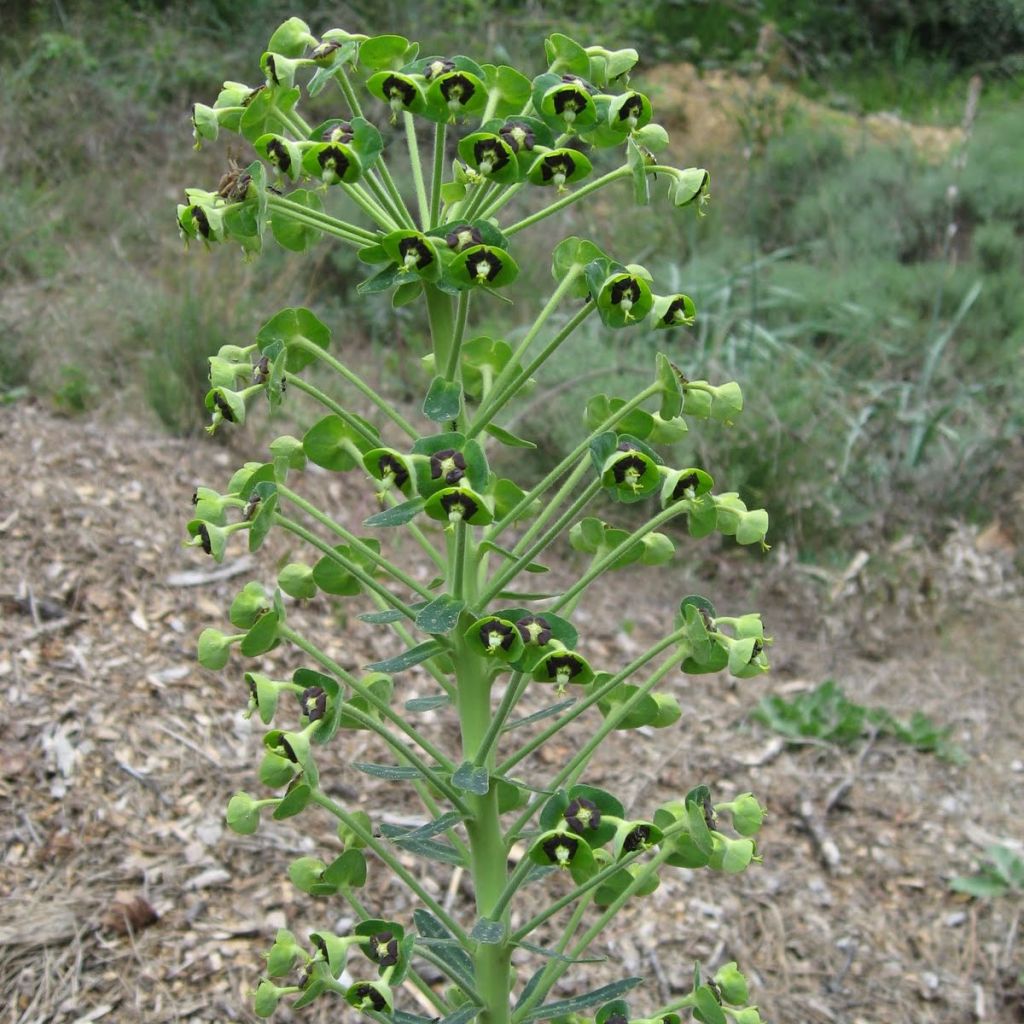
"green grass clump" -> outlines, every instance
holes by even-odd
[[[965,756],[962,750],[949,740],[951,729],[940,727],[928,716],[915,711],[909,720],[901,722],[882,707],[867,707],[848,699],[841,688],[831,679],[809,692],[801,694],[790,700],[776,695],[764,697],[750,716],[793,742],[808,740],[847,746],[870,736],[889,736],[922,752],[931,752],[948,761],[963,763]]]

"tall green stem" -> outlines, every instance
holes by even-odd
[[[430,204],[426,192],[414,117],[409,111],[404,111],[403,116],[411,166],[419,210],[421,229],[426,230],[430,222]]]
[[[278,626],[280,636],[308,654],[321,665],[344,682],[380,712],[382,716],[394,725],[422,750],[436,761],[447,772],[454,770],[454,765],[447,756],[409,724],[370,688],[366,687],[352,676],[353,675],[300,634],[286,626]]]
[[[487,539],[491,539],[499,534],[519,516],[521,512],[540,496],[577,460],[584,460],[584,464],[589,461],[588,448],[592,439],[612,427],[627,414],[660,390],[660,384],[653,384],[629,401],[620,409],[613,413],[582,441],[536,485],[501,519],[491,526],[487,534]]]
[[[375,436],[352,415],[333,399],[317,388],[296,375],[291,377],[289,382],[291,386],[309,395],[340,418],[348,427],[372,445],[379,445],[379,439]]]
[[[514,376],[500,392],[496,383],[487,405],[479,411],[466,436],[472,437],[481,431],[494,417],[519,391],[522,386],[533,374],[575,330],[589,316],[596,310],[596,303],[590,302],[577,312],[525,368]],[[508,364],[507,369],[516,365],[514,360]]]
[[[361,378],[319,345],[303,337],[290,339],[289,345],[303,349],[313,355],[333,369],[364,395],[409,437],[415,439],[419,437],[419,432],[386,400]]]
[[[470,949],[472,945],[467,935],[459,925],[429,893],[380,840],[357,819],[319,789],[312,793],[312,800],[330,812],[349,829],[393,871],[440,921],[445,925],[465,948]]]
[[[431,189],[428,227],[433,228],[438,226],[440,218],[441,188],[443,181],[445,155],[446,123],[440,121],[435,128],[433,168],[432,169]]]

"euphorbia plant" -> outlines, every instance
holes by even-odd
[[[638,563],[653,568],[671,562],[676,544],[662,528],[679,518],[694,539],[716,531],[763,547],[768,517],[716,486],[701,466],[668,466],[659,450],[683,437],[693,419],[731,422],[743,407],[739,386],[688,379],[684,329],[697,315],[689,296],[659,293],[655,274],[610,256],[594,241],[568,236],[551,248],[552,288],[529,327],[506,338],[474,335],[472,312],[508,300],[518,273],[517,235],[598,191],[625,182],[640,206],[665,184],[673,206],[702,208],[708,197],[708,172],[657,162],[669,141],[646,96],[628,86],[637,52],[582,46],[560,34],[545,40],[548,69],[536,77],[463,57],[420,56],[418,46],[397,35],[369,37],[332,29],[317,37],[296,17],[278,27],[259,63],[266,80],[254,88],[229,81],[211,106],[194,107],[196,143],[239,132],[257,155],[210,190],[188,189],[177,218],[185,238],[234,243],[255,254],[270,240],[297,251],[329,239],[354,248],[369,270],[359,290],[367,303],[420,304],[428,336],[422,417],[409,418],[330,352],[331,330],[306,308],[288,308],[273,315],[248,344],[226,347],[211,359],[210,424],[241,423],[255,400],[310,402],[318,417],[301,438],[277,437],[264,460],[240,467],[222,491],[198,489],[189,540],[219,560],[240,533],[256,551],[273,528],[309,544],[310,560],[283,566],[273,587],[250,581],[229,607],[233,633],[207,628],[198,640],[201,664],[222,670],[234,653],[255,661],[244,674],[250,712],[266,726],[258,796],[238,792],[228,803],[227,822],[238,833],[254,833],[265,810],[277,819],[321,811],[337,819],[338,848],[292,862],[287,873],[300,891],[348,902],[358,922],[347,934],[278,932],[255,996],[256,1013],[267,1017],[284,997],[296,1008],[335,994],[373,1018],[427,1024],[428,1019],[400,1008],[408,985],[448,1024],[519,1024],[551,1018],[607,1024],[654,1020],[677,1024],[683,1011],[707,1023],[760,1020],[734,963],[707,977],[697,965],[689,993],[664,1006],[634,1010],[621,998],[641,981],[630,977],[566,999],[552,999],[552,990],[623,908],[652,898],[666,869],[740,871],[758,859],[755,840],[764,812],[750,793],[719,803],[702,783],[661,806],[629,806],[592,782],[594,762],[613,730],[686,727],[668,684],[672,674],[728,671],[743,678],[767,671],[764,630],[758,614],[720,615],[704,597],[684,597],[662,639],[626,664],[599,664],[572,620],[578,603],[611,573]],[[650,383],[632,397],[597,395],[586,405],[576,446],[527,491],[490,469],[494,449],[535,447],[500,424],[503,416],[568,337],[589,321],[612,344],[618,330],[664,329],[670,355],[658,354]],[[405,782],[424,806],[425,825],[398,829],[347,808],[318,769],[319,751],[353,728],[374,731],[393,754],[389,763],[352,765],[368,775]],[[375,664],[346,668],[288,620],[292,606],[321,593],[351,598],[362,619],[389,633],[394,653]],[[309,463],[348,476],[347,491],[377,492],[381,507],[356,534],[303,495],[301,471]],[[410,855],[432,871],[461,867],[472,877],[475,909],[446,911],[408,865]],[[369,870],[393,871],[419,904],[409,919],[396,921],[358,895]],[[572,585],[539,595],[522,579],[543,572],[543,552],[567,553],[570,546],[588,559]],[[550,778],[541,776],[530,755],[576,721],[585,727],[585,742]],[[288,680],[262,674],[259,658],[279,644],[293,644],[307,660]],[[433,738],[418,716],[438,708],[458,718],[460,740],[450,747]],[[403,701],[406,674],[416,665],[433,679],[434,693]],[[395,180],[384,155],[398,146],[409,150],[410,182]],[[336,372],[338,387],[322,390],[302,375],[315,362]],[[299,112],[300,100],[329,105],[335,115],[313,125]],[[521,890],[538,879],[549,893],[540,905]],[[411,548],[427,562],[427,574],[400,563]],[[351,411],[356,397],[375,407],[376,422]],[[420,155],[422,128],[430,128],[429,160]],[[520,196],[530,212],[511,212]]]

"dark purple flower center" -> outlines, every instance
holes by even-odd
[[[475,87],[472,81],[464,74],[454,72],[447,75],[441,83],[440,91],[446,102],[450,105],[456,102],[464,106],[470,101],[475,92]]]
[[[459,251],[472,245],[482,244],[483,238],[479,229],[470,225],[463,225],[448,233],[445,240],[449,248]]]
[[[424,71],[424,75],[427,80],[431,80],[439,75],[452,71],[455,67],[454,62],[448,59],[438,59],[429,64]]]
[[[291,165],[291,157],[285,144],[280,140],[275,138],[267,141],[267,151],[268,155],[274,163],[282,172],[287,173]]]
[[[574,173],[576,166],[575,162],[569,154],[560,153],[544,157],[541,169],[541,176],[543,181],[548,182],[553,180],[556,176],[560,175],[567,179]]]
[[[322,719],[326,711],[327,696],[324,689],[315,685],[304,690],[298,699],[303,713],[311,722]]]
[[[405,77],[392,74],[382,82],[382,92],[391,99],[397,99],[405,106],[409,106],[414,102],[417,93],[415,85]]]
[[[696,472],[691,472],[682,476],[675,486],[672,492],[672,500],[679,500],[686,497],[686,491],[697,487],[699,483],[699,478]]]
[[[571,836],[561,834],[550,837],[542,843],[541,848],[550,861],[555,864],[567,864],[573,859],[579,847],[579,840]]]
[[[435,453],[430,458],[431,476],[434,480],[443,477],[446,483],[455,484],[465,476],[466,463],[464,455],[453,449],[446,449]]]
[[[551,640],[552,634],[551,627],[547,620],[542,617],[532,616],[526,616],[517,621],[516,625],[524,642],[530,644],[534,644],[538,646],[544,646]]]
[[[627,120],[631,117],[638,118],[643,114],[643,102],[639,95],[633,94],[623,103],[618,112],[618,119],[621,121]]]
[[[641,824],[634,827],[627,835],[623,843],[623,849],[627,852],[634,852],[643,848],[648,844],[651,833],[651,829],[649,825],[645,824]]]
[[[582,833],[590,829],[596,829],[601,823],[601,812],[597,805],[592,801],[586,798],[574,798],[567,806],[563,816],[566,822],[574,832]]]
[[[440,503],[444,511],[448,514],[450,519],[453,515],[466,520],[471,519],[479,509],[476,502],[466,494],[462,492],[452,492],[441,497]]]
[[[383,476],[391,474],[395,485],[401,489],[409,479],[409,472],[400,460],[391,454],[383,454],[378,461],[378,466],[379,470]]]
[[[611,287],[610,298],[612,303],[616,305],[621,304],[624,299],[629,301],[631,305],[639,300],[641,293],[638,281],[632,277],[624,277],[615,281]]]
[[[482,139],[475,143],[473,149],[474,158],[479,166],[486,163],[490,165],[488,173],[499,170],[508,164],[511,158],[508,150],[499,139]]]
[[[333,143],[346,144],[350,142],[354,136],[354,132],[350,123],[342,121],[329,127],[323,132],[321,137],[323,141]]]
[[[398,942],[391,931],[385,931],[371,936],[368,948],[369,957],[381,966],[392,966],[398,963]]]
[[[341,144],[330,144],[321,149],[317,156],[318,163],[322,169],[331,171],[340,178],[344,176],[350,165],[350,158]]]
[[[404,264],[411,264],[418,268],[426,267],[433,261],[434,257],[427,243],[418,237],[407,237],[400,240],[398,244],[398,250]]]
[[[467,257],[466,266],[470,276],[478,280],[494,281],[502,269],[502,262],[491,249],[482,248]]]
[[[500,135],[516,153],[521,149],[531,152],[535,143],[534,133],[530,126],[519,122],[509,122],[498,131]]]
[[[499,648],[507,652],[512,646],[516,636],[516,630],[512,625],[499,619],[492,619],[480,627],[479,633],[481,641],[487,649],[493,650]]]

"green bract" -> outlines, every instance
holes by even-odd
[[[659,1008],[649,987],[642,1012],[622,998],[640,979],[626,978],[563,1000],[553,994],[619,912],[655,894],[664,871],[713,869],[730,875],[756,865],[765,811],[751,792],[715,805],[705,784],[659,807],[631,806],[583,779],[600,777],[605,741],[615,731],[675,729],[678,744],[695,742],[676,695],[677,675],[723,672],[744,680],[766,672],[769,637],[758,614],[720,615],[708,599],[691,594],[666,610],[663,639],[627,654],[592,627],[594,589],[611,585],[624,620],[645,572],[691,554],[695,541],[714,532],[766,550],[767,516],[671,448],[707,422],[728,427],[744,409],[740,384],[689,378],[704,350],[673,329],[694,326],[698,311],[676,283],[606,250],[610,239],[571,236],[558,214],[608,188],[602,202],[652,205],[667,180],[668,208],[707,205],[709,173],[660,163],[670,144],[648,96],[628,86],[638,54],[553,34],[544,42],[544,66],[529,72],[460,55],[425,55],[404,35],[365,36],[289,18],[251,60],[257,88],[234,82],[191,110],[195,144],[237,134],[246,154],[211,187],[186,188],[176,216],[183,238],[232,243],[250,260],[275,243],[288,253],[321,247],[316,266],[371,269],[342,295],[336,347],[320,306],[262,309],[265,295],[232,297],[263,326],[215,352],[204,398],[212,423],[249,431],[263,407],[297,425],[215,487],[197,487],[185,544],[219,561],[266,549],[257,578],[241,586],[225,611],[234,633],[207,627],[197,639],[200,664],[223,671],[234,648],[244,665],[232,667],[244,714],[263,734],[258,796],[238,791],[227,801],[226,824],[242,836],[289,818],[295,828],[324,813],[335,821],[332,843],[302,838],[302,855],[286,865],[273,845],[264,854],[323,915],[324,925],[302,937],[279,929],[253,998],[258,1017],[334,999],[377,1022],[667,1024],[758,1020],[735,963],[672,988],[685,994]],[[622,346],[618,329],[647,324],[634,338],[667,340],[652,373],[621,357],[622,386],[567,407],[560,382],[602,366],[548,366],[585,325],[596,353]],[[579,434],[570,453],[555,454],[531,410],[554,401]],[[372,308],[381,341],[365,374],[356,366],[359,303]],[[371,866],[408,890],[393,908],[376,905],[394,890],[384,878],[362,893]],[[518,891],[526,883],[548,889],[523,908]],[[402,402],[389,398],[394,366],[402,366]],[[600,205],[573,222],[604,228]],[[408,797],[397,817],[386,804],[396,786]],[[374,801],[364,803],[356,781],[374,777]],[[472,899],[451,882],[457,870],[472,888]],[[325,245],[351,250],[335,264]],[[358,619],[356,643],[342,634]]]

